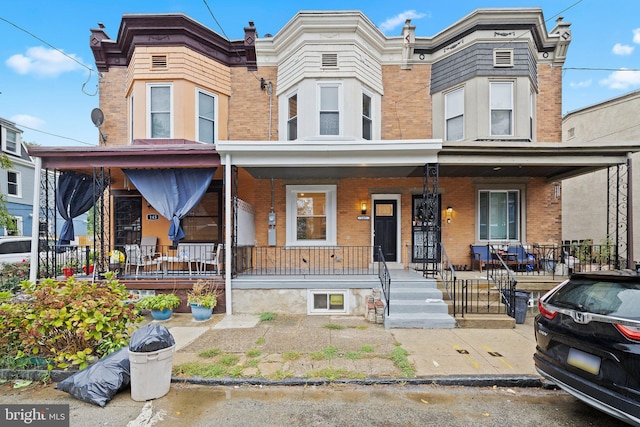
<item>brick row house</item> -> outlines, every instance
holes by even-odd
[[[390,274],[395,285],[410,271],[435,271],[445,249],[448,263],[463,271],[474,268],[469,245],[527,245],[561,241],[561,182],[565,178],[624,162],[626,154],[639,148],[630,144],[561,143],[562,68],[571,39],[570,24],[560,18],[549,32],[540,9],[478,9],[434,36],[419,36],[409,20],[399,36],[386,36],[359,11],[299,11],[277,34],[260,36],[250,21],[243,40],[228,40],[182,14],[124,15],[115,41],[101,28],[93,29],[90,40],[100,77],[100,108],[94,118],[101,131],[99,147],[30,148],[43,170],[84,172],[104,180],[105,195],[100,198],[105,219],[103,242],[116,248],[155,235],[160,258],[145,276],[126,282],[131,288],[176,289],[212,271],[205,263],[195,262],[183,284],[163,262],[177,260],[184,271],[186,261],[171,253],[187,243],[217,245],[220,264],[212,277],[224,288],[225,296],[216,311],[230,313],[289,312],[315,314],[365,314],[371,291],[381,287],[379,277]],[[196,199],[188,211],[165,211],[169,192]],[[423,327],[451,327],[446,312]],[[442,306],[442,295],[435,289],[425,300]],[[391,273],[380,274],[382,260]]]

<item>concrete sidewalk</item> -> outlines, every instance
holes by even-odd
[[[261,322],[258,315],[214,315],[212,319],[204,322],[194,322],[189,314],[175,314],[171,320],[161,323],[169,329],[176,341],[176,350],[173,367],[194,362],[201,364],[216,363],[216,357],[203,357],[198,354],[209,349],[216,353],[237,355],[235,377],[236,381],[285,379],[311,379],[328,368],[346,373],[361,373],[371,382],[405,381],[409,377],[393,363],[390,356],[396,347],[400,347],[408,352],[408,359],[415,373],[414,381],[458,379],[463,384],[469,384],[501,381],[516,386],[519,378],[522,382],[540,382],[532,358],[535,348],[533,325],[534,314],[529,312],[525,322],[511,329],[385,329],[382,325],[369,323],[363,317],[349,316],[292,316],[278,315],[275,320]]]

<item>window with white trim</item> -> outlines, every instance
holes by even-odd
[[[489,241],[515,241],[519,240],[520,203],[520,190],[479,190],[479,239]]]
[[[320,246],[336,244],[336,221],[337,216],[336,185],[288,185],[287,190],[287,233],[286,237],[287,245],[302,246]]]
[[[372,138],[373,127],[372,112],[372,98],[368,94],[364,93],[362,95],[362,138],[366,140],[371,140]]]
[[[464,89],[461,88],[445,94],[445,140],[452,141],[462,140],[464,137]]]
[[[4,151],[14,154],[19,155],[18,149],[19,149],[18,137],[18,133],[12,130],[6,129],[4,145]]]
[[[171,84],[148,84],[147,88],[148,106],[147,134],[149,138],[172,138],[173,133],[172,118],[173,97]]]
[[[8,219],[12,223],[12,227],[6,228],[8,227],[3,228],[5,236],[23,236],[23,218],[19,216],[14,216]]]
[[[19,171],[7,170],[7,194],[11,196],[21,197],[21,175]]]
[[[328,85],[323,84],[319,86],[320,97],[319,116],[319,135],[340,135],[340,86],[336,84]]]
[[[297,93],[288,98],[288,107],[287,130],[287,140],[297,140],[298,120],[297,122],[298,112]]]
[[[196,125],[197,141],[209,144],[214,144],[216,139],[216,131],[215,127],[217,110],[217,100],[216,96],[208,92],[196,88],[197,102],[197,121]]]
[[[490,82],[490,128],[492,136],[511,136],[513,133],[513,82]]]
[[[348,313],[348,293],[344,290],[309,290],[307,298],[308,302],[308,314],[344,313]]]

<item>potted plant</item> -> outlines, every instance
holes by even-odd
[[[67,261],[63,267],[63,273],[65,277],[69,277],[75,274],[76,273],[77,265],[77,260],[73,259],[71,259]]]
[[[121,269],[121,265],[125,260],[125,256],[123,252],[119,250],[115,249],[109,253],[109,267],[110,271],[116,271]]]
[[[207,281],[201,279],[194,284],[191,291],[188,291],[187,298],[194,320],[198,321],[202,321],[210,319],[212,315],[213,309],[217,304],[217,297],[218,293],[217,288]]]
[[[88,263],[87,265],[83,265],[83,270],[85,274],[93,274],[95,259],[97,258],[97,254],[93,251],[91,251],[88,258]]]
[[[179,297],[172,293],[160,294],[146,297],[137,302],[136,307],[140,309],[149,309],[154,320],[162,321],[171,318],[174,309],[180,305],[181,301]]]

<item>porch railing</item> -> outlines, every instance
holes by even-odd
[[[275,246],[257,246],[253,248],[251,259],[251,265],[244,269],[243,274],[248,275],[373,275],[378,274],[372,259],[375,247],[367,246],[335,246],[327,247],[293,246],[289,247]]]
[[[441,254],[441,258],[438,266],[439,274],[444,284],[445,290],[449,299],[453,301],[454,307],[455,311],[455,292],[453,295],[451,290],[455,289],[456,279],[456,274],[454,266],[451,263],[448,256],[443,243],[440,243]]]
[[[381,283],[382,293],[384,299],[386,312],[387,317],[390,313],[390,294],[391,278],[388,267],[385,260],[381,247],[377,246],[376,248],[378,255],[378,276]]]

